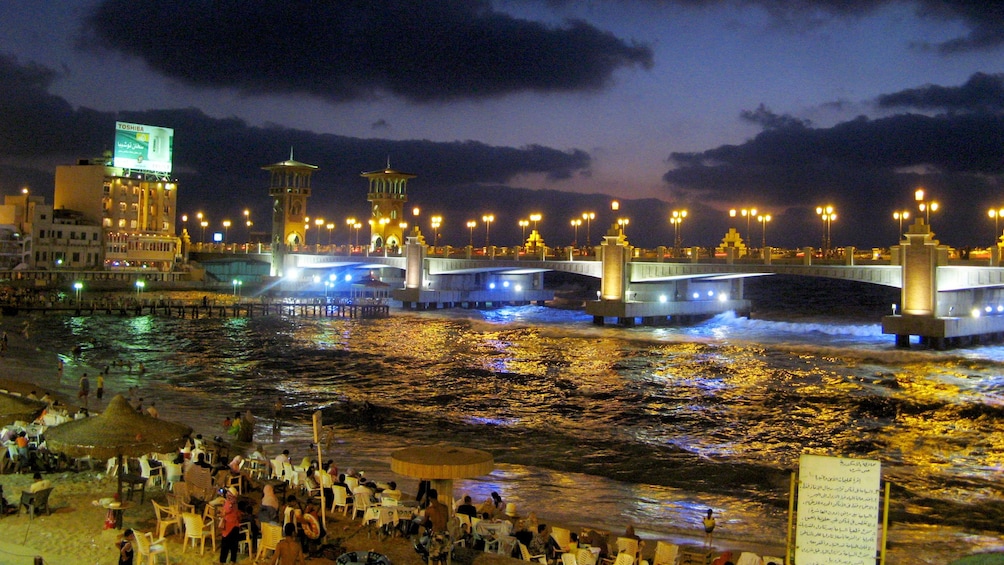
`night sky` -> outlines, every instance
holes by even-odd
[[[755,207],[772,215],[766,243],[781,246],[820,245],[822,228],[815,206],[834,205],[833,244],[866,248],[894,244],[898,227],[892,211],[915,208],[912,191],[921,185],[942,207],[930,218],[939,240],[953,246],[986,246],[995,233],[987,208],[1004,208],[1004,6],[1000,2],[845,0],[723,0],[499,1],[84,0],[73,2],[0,2],[0,194],[15,194],[25,186],[51,200],[54,167],[111,150],[116,120],[175,128],[175,175],[181,184],[178,213],[204,212],[218,231],[224,218],[240,223],[244,208],[267,230],[267,174],[259,168],[290,157],[319,166],[307,212],[337,223],[335,240],[346,241],[345,217],[367,218],[365,171],[391,167],[419,175],[409,185],[410,204],[421,206],[423,232],[432,214],[444,216],[443,241],[463,246],[469,237],[466,222],[491,211],[493,243],[517,245],[519,219],[542,212],[541,232],[549,245],[569,245],[574,235],[569,220],[593,210],[592,243],[615,217],[609,201],[621,200],[619,215],[630,218],[628,241],[639,246],[672,245],[671,210],[689,210],[682,228],[685,245],[715,245],[730,225],[746,234],[746,224],[728,220],[728,208]],[[753,244],[759,245],[762,231],[752,223]]]

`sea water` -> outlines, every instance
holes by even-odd
[[[638,328],[596,327],[584,312],[531,306],[483,311],[394,312],[390,318],[369,320],[280,317],[180,319],[162,316],[36,317],[31,322],[31,340],[41,351],[63,354],[67,363],[62,381],[49,384],[72,395],[81,372],[128,360],[132,370],[113,366],[105,386],[113,393],[134,389],[147,405],[155,401],[163,418],[187,422],[205,435],[225,435],[221,421],[235,412],[249,410],[258,417],[256,436],[273,454],[288,447],[295,458],[311,454],[310,414],[319,409],[330,432],[323,440],[324,458],[415,491],[415,481],[389,472],[390,452],[399,447],[442,442],[490,450],[498,466],[491,475],[458,482],[455,491],[482,500],[492,491],[549,522],[620,532],[631,522],[648,538],[697,535],[705,508],[717,510],[721,543],[739,545],[755,539],[779,547],[785,540],[790,479],[801,453],[880,459],[884,479],[892,483],[891,512],[895,542],[909,554],[956,555],[965,550],[996,548],[1002,513],[1000,474],[1004,458],[1003,348],[980,347],[944,352],[895,349],[891,336],[882,335],[878,319],[897,295],[889,290],[777,278],[746,288],[760,307],[751,319],[725,314],[689,327]],[[79,357],[68,354],[78,343],[84,347]]]

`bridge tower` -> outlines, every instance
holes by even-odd
[[[293,160],[291,151],[289,160],[262,167],[262,169],[270,172],[269,193],[273,201],[272,224],[272,259],[270,272],[272,276],[282,276],[284,258],[288,250],[293,247],[306,244],[306,204],[311,192],[310,183],[312,174],[319,167]]]
[[[369,223],[371,229],[370,242],[370,249],[374,250],[381,247],[392,248],[400,247],[404,241],[405,220],[404,206],[407,201],[407,182],[418,175],[393,170],[388,159],[387,167],[383,170],[365,172],[360,175],[369,180],[368,201],[372,203],[372,211]]]
[[[604,235],[601,250],[602,273],[600,297],[602,301],[613,301],[624,302],[626,296],[627,278],[627,264],[630,260],[630,247],[620,226],[612,225],[609,231]]]

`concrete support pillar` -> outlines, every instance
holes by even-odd
[[[772,247],[768,246],[763,248],[763,265],[772,265]]]
[[[1001,251],[1001,246],[994,246],[990,248],[990,259],[989,266],[995,267],[1000,265]]]
[[[697,263],[700,259],[700,247],[694,246],[689,248],[690,250],[690,259],[692,263]]]
[[[850,266],[854,266],[854,256],[856,248],[852,246],[844,247],[844,264]]]
[[[937,283],[936,276],[939,259],[938,241],[933,238],[933,233],[923,219],[918,217],[915,223],[910,226],[901,245],[900,260],[902,267],[902,311],[904,315],[925,316],[932,317],[936,315],[937,301]]]
[[[656,262],[663,262],[666,254],[667,248],[666,246],[658,246],[656,249]]]
[[[601,300],[625,301],[627,283],[627,265],[631,257],[631,249],[622,231],[613,226],[611,230],[603,237],[603,242],[600,247],[602,269],[601,288]]]
[[[738,248],[730,246],[725,248],[726,256],[726,264],[730,265],[734,264],[737,256]]]
[[[802,247],[803,255],[803,264],[809,266],[807,265],[812,265],[813,258],[815,250],[813,247]]]
[[[417,227],[411,234],[407,236],[404,248],[404,252],[406,259],[405,284],[405,288],[410,289],[419,289],[423,288],[424,278],[425,259],[427,255],[427,250],[424,239]]]

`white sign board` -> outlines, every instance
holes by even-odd
[[[802,454],[800,461],[796,535],[795,562],[799,565],[874,565],[878,546],[881,466],[879,461]]]

